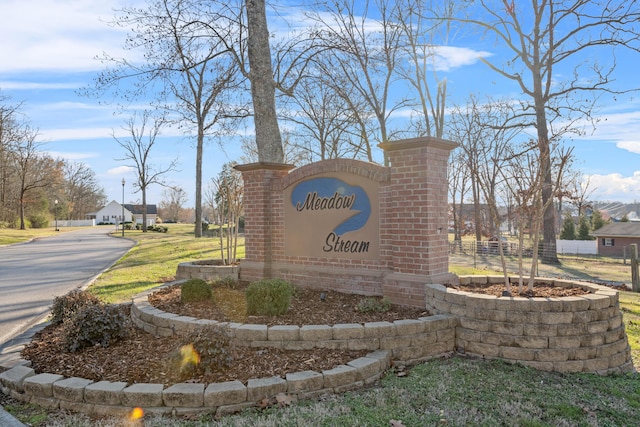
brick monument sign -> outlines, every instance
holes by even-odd
[[[456,147],[456,143],[436,138],[424,137],[381,144],[389,163],[388,167],[356,160],[336,159],[322,161],[294,169],[292,165],[259,163],[236,166],[242,173],[244,182],[246,255],[240,264],[240,279],[251,281],[267,278],[281,278],[299,286],[376,296],[386,296],[392,303],[425,307],[425,285],[456,281],[458,277],[448,272],[447,214],[447,165],[450,151]]]

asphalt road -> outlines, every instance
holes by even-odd
[[[82,288],[121,257],[133,246],[134,242],[127,239],[115,238],[107,234],[114,230],[112,226],[98,226],[59,234],[55,236],[37,239],[32,242],[10,246],[0,247],[0,347],[9,340],[45,318],[48,314],[54,298],[65,294],[74,288]]]

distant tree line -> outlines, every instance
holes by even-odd
[[[94,173],[87,165],[54,158],[45,151],[45,143],[39,139],[38,130],[32,127],[20,109],[21,104],[12,104],[7,96],[0,96],[0,228],[7,227],[23,229],[47,227],[52,219],[84,219],[86,213],[94,212],[105,204],[106,196],[103,189],[98,183]]]

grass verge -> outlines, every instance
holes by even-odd
[[[20,229],[8,229],[4,228],[0,229],[0,246],[16,244],[32,240],[37,238],[41,238],[51,236],[63,232],[73,231],[79,229],[76,227],[61,227],[56,232],[54,227],[47,227],[49,228],[18,230]]]
[[[405,426],[636,426],[640,425],[640,379],[637,374],[613,375],[605,377],[588,374],[565,374],[544,372],[502,362],[453,357],[429,361],[410,370],[407,376],[397,376],[392,370],[374,387],[339,395],[329,395],[317,400],[305,400],[284,408],[253,409],[217,420],[210,414],[169,417],[146,415],[143,423],[136,424],[124,419],[109,418],[93,419],[81,414],[47,410],[7,399],[2,402],[7,410],[29,425],[38,426],[111,426],[134,425],[180,427],[217,426],[389,426],[393,419]],[[172,225],[168,234],[130,232],[126,235],[139,243],[109,271],[97,280],[91,288],[94,293],[109,301],[126,301],[138,292],[148,289],[173,276],[178,262],[198,259],[217,258],[218,239],[193,239],[192,226]],[[620,292],[620,302],[635,364],[640,363],[640,295],[628,292]],[[624,268],[611,264],[595,271],[569,265],[572,270],[587,272],[590,278],[609,281],[613,275],[625,275]],[[487,263],[472,265],[451,262],[451,271],[460,274],[500,274]],[[568,276],[568,270],[545,273]]]
[[[137,244],[109,270],[103,274],[89,287],[90,291],[105,301],[112,303],[128,301],[137,294],[154,287],[163,282],[174,280],[178,263],[202,259],[220,258],[220,243],[218,238],[206,238],[194,239],[193,225],[177,224],[168,224],[169,229],[168,233],[164,233],[133,231],[126,231],[126,238],[135,240]],[[238,258],[244,258],[244,239],[240,238],[238,252]]]
[[[405,376],[397,376],[392,370],[374,387],[338,395],[330,395],[318,400],[305,400],[284,408],[253,409],[217,420],[210,414],[175,417],[145,416],[144,426],[194,427],[199,426],[357,426],[388,427],[393,419],[405,426],[586,426],[640,426],[640,383],[636,374],[602,377],[590,374],[561,374],[537,371],[530,368],[500,362],[454,357],[430,361],[415,367]],[[83,415],[49,417],[46,424],[33,424],[52,426],[99,426],[108,427],[124,425],[125,419],[92,419]]]

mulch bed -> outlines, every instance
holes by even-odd
[[[65,352],[61,327],[49,326],[35,336],[32,342],[24,349],[22,356],[31,361],[36,372],[56,373],[69,377],[79,377],[92,380],[123,381],[129,383],[159,383],[168,385],[180,382],[210,383],[237,380],[245,382],[249,379],[276,376],[284,377],[288,373],[310,370],[317,371],[327,370],[365,355],[369,351],[346,351],[326,349],[291,351],[267,348],[232,347],[231,351],[233,356],[231,367],[223,371],[211,372],[198,371],[186,378],[172,361],[183,345],[188,343],[185,337],[157,337],[131,327],[129,337],[108,347],[95,346],[73,353]],[[286,315],[277,317],[248,317],[241,312],[241,305],[236,298],[241,289],[217,291],[219,304],[207,303],[183,304],[179,302],[180,296],[179,285],[160,290],[148,298],[152,304],[165,311],[207,319],[263,324],[319,324],[358,323],[395,320],[428,316],[424,310],[394,306],[385,313],[356,311],[356,306],[366,297],[327,291],[322,301],[319,291],[299,290],[293,300],[289,311]],[[220,297],[225,293],[229,298]]]
[[[525,281],[523,287],[523,293],[518,292],[518,285],[511,284],[511,296],[516,297],[555,297],[578,296],[588,294],[591,292],[580,287],[564,287],[547,284],[535,284],[532,291],[527,290],[527,282]],[[446,285],[457,290],[466,292],[493,295],[499,297],[504,296],[503,293],[506,289],[504,284],[469,284],[465,285]]]

